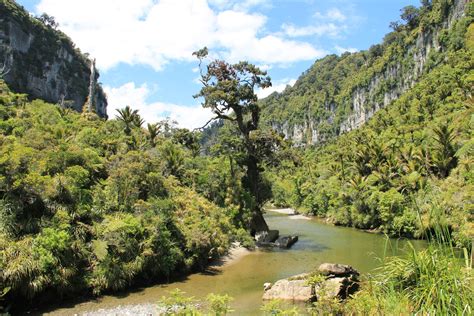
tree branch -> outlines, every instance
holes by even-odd
[[[227,120],[232,121],[236,121],[235,119],[228,116],[228,115],[216,113],[215,112],[216,116],[210,119],[201,127],[199,127],[192,130],[194,131],[198,131],[202,130],[208,126],[212,121],[219,119]]]
[[[207,127],[207,125],[211,123],[213,121],[219,118],[217,115],[216,117],[214,117],[209,120],[201,127],[200,127],[193,129],[193,133],[194,131],[198,131],[202,130]]]

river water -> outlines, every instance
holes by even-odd
[[[115,309],[116,313],[118,306],[137,305],[150,306],[154,304],[171,290],[178,288],[197,299],[203,298],[210,293],[228,294],[234,298],[232,305],[238,315],[257,315],[262,304],[263,284],[267,282],[271,282],[297,274],[311,271],[317,268],[321,263],[326,262],[349,264],[363,274],[370,273],[380,264],[379,260],[384,254],[395,255],[400,253],[401,249],[406,248],[407,242],[403,240],[392,240],[388,243],[385,237],[381,235],[368,233],[349,228],[337,227],[325,224],[316,219],[292,219],[287,215],[270,212],[265,216],[269,226],[273,229],[279,229],[281,234],[299,234],[299,241],[289,250],[257,250],[230,264],[219,267],[215,267],[204,273],[193,274],[180,281],[138,289],[113,296],[105,296],[85,302],[71,302],[58,306],[45,314],[50,315],[71,315],[94,311],[101,309]],[[422,247],[423,241],[412,241],[416,248]]]

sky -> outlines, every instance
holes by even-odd
[[[96,60],[101,82],[108,97],[108,114],[111,119],[116,116],[116,110],[127,105],[138,111],[147,122],[152,123],[168,117],[178,122],[180,127],[195,128],[202,126],[213,114],[201,107],[201,100],[192,98],[200,89],[198,63],[191,53],[207,45],[211,56],[233,62],[246,60],[269,72],[273,85],[270,89],[256,91],[260,99],[295,83],[297,78],[317,60],[329,54],[340,54],[346,51],[353,52],[366,49],[372,45],[381,42],[385,34],[390,31],[389,22],[399,20],[400,9],[408,5],[418,5],[420,0],[175,0],[18,0],[27,10],[36,15],[46,13],[54,17],[61,30],[71,37],[78,47]]]

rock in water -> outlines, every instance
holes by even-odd
[[[279,231],[277,230],[270,230],[268,231],[261,231],[256,233],[255,236],[255,240],[257,243],[258,244],[273,243],[279,236]]]
[[[311,277],[315,275],[307,273],[280,280],[274,284],[268,283],[264,283],[264,291],[263,300],[279,299],[293,301],[308,302],[324,299],[344,299],[358,290],[359,286],[357,276],[360,274],[350,266],[338,264],[325,263],[320,266],[317,274],[324,276],[322,281],[315,284],[311,283]]]
[[[278,247],[283,248],[289,248],[295,243],[298,241],[298,236],[284,236],[279,238],[275,241],[275,245]]]

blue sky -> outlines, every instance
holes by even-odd
[[[332,53],[339,54],[346,50],[351,51],[363,50],[379,42],[389,30],[388,23],[399,19],[400,9],[407,5],[419,5],[419,0],[241,0],[22,0],[17,1],[35,15],[45,12],[55,17],[61,29],[73,39],[81,50],[96,58],[101,75],[100,80],[104,86],[109,99],[108,116],[115,117],[115,109],[129,105],[133,108],[137,108],[148,122],[154,122],[168,116],[178,121],[181,126],[189,128],[199,127],[212,115],[200,107],[199,102],[191,97],[201,89],[197,81],[196,62],[190,53],[204,46],[208,46],[214,56],[234,62],[247,60],[267,70],[273,81],[273,88],[257,92],[260,98],[274,91],[280,91],[288,84],[293,84],[300,74],[311,66],[315,60]]]

